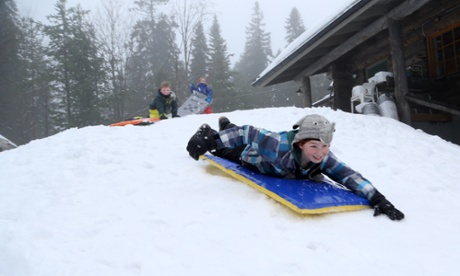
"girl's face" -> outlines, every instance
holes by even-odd
[[[166,96],[170,94],[171,92],[171,91],[170,87],[162,87],[160,90],[161,93]]]
[[[306,142],[301,143],[303,142],[298,143],[299,148],[302,150],[302,159],[306,158],[305,159],[314,163],[320,163],[328,153],[329,151],[330,145],[316,140],[310,140]]]

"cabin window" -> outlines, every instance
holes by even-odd
[[[434,77],[444,77],[456,73],[460,72],[460,26],[457,25],[452,27],[451,28],[435,34],[429,38],[429,49],[431,57],[431,72]]]

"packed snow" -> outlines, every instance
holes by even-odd
[[[100,125],[73,129],[0,153],[0,275],[10,276],[93,275],[330,275],[458,275],[460,246],[460,189],[458,173],[460,161],[460,147],[389,118],[347,113],[326,108],[307,108],[283,107],[189,116],[167,120],[148,126],[113,127]],[[185,150],[187,142],[201,124],[206,122],[216,129],[219,116],[225,115],[236,124],[249,124],[275,131],[289,130],[299,118],[312,113],[321,114],[337,124],[331,149],[340,159],[366,176],[407,218],[396,222],[384,216],[373,217],[372,209],[312,216],[301,216],[249,186],[226,175],[203,160],[194,161]]]

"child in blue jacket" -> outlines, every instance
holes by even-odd
[[[335,129],[335,125],[322,116],[314,114],[305,116],[294,125],[292,131],[274,132],[248,125],[238,126],[234,125],[225,117],[219,118],[219,132],[212,130],[208,124],[203,124],[188,142],[187,149],[191,157],[198,161],[199,156],[208,151],[215,155],[241,164],[264,174],[287,178],[310,179],[314,181],[321,181],[324,175],[343,185],[355,193],[369,200],[371,205],[375,209],[374,216],[385,214],[392,220],[400,220],[404,218],[404,214],[396,208],[373,186],[371,182],[339,160],[330,150],[330,146]]]
[[[205,77],[201,77],[199,78],[199,82],[196,87],[193,82],[192,84],[191,82],[190,89],[191,93],[193,93],[195,91],[199,93],[201,93],[207,96],[206,101],[210,104],[211,104],[213,96],[213,90],[209,87],[207,85],[207,81]],[[211,114],[212,112],[211,105],[210,105],[202,112],[206,114]]]

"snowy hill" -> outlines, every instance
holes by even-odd
[[[287,107],[223,113],[236,124],[249,124],[277,131],[291,129],[293,123],[306,114],[319,113],[337,124],[331,149],[339,158],[371,180],[376,187],[407,216],[403,221],[395,222],[383,216],[373,217],[372,209],[317,216],[299,216],[256,190],[223,174],[203,161],[194,161],[185,150],[188,139],[204,121],[217,129],[217,119],[223,114],[197,115],[164,121],[145,127],[128,126],[120,127],[97,126],[74,129],[0,153],[0,276],[25,275],[44,276],[55,275],[327,275],[457,275],[460,240],[458,233],[460,226],[460,189],[458,173],[460,161],[460,147],[391,119],[340,112],[324,108],[306,109]]]

